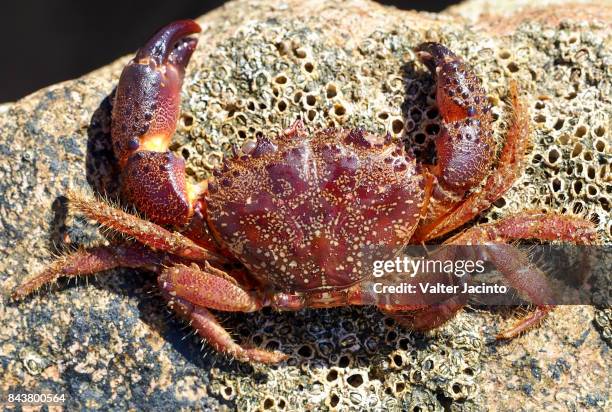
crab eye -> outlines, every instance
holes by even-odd
[[[241,148],[241,151],[245,154],[247,155],[252,153],[253,151],[257,146],[257,142],[253,140],[248,140],[246,141],[245,141]]]
[[[262,136],[257,138],[256,146],[254,150],[252,150],[250,154],[254,157],[259,158],[257,157],[262,157],[277,150],[277,147],[271,140],[264,136]]]

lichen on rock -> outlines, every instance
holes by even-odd
[[[508,312],[467,309],[439,330],[424,335],[406,331],[371,307],[223,315],[223,321],[241,342],[290,353],[287,363],[272,367],[238,364],[211,352],[194,338],[181,339],[190,331],[168,316],[155,295],[154,279],[143,271],[115,270],[74,286],[65,284],[19,303],[8,302],[6,293],[25,277],[40,270],[55,252],[106,241],[91,223],[68,212],[64,195],[68,188],[83,188],[114,196],[117,170],[108,142],[111,95],[125,59],[78,79],[44,89],[15,103],[0,106],[0,187],[1,193],[0,282],[3,292],[0,310],[0,393],[66,393],[66,408],[229,409],[268,410],[324,409],[335,410],[469,410],[562,407],[573,409],[609,406],[609,348],[601,336],[609,340],[609,312],[584,306],[559,308],[542,327],[505,345],[493,341],[494,332],[513,317]],[[235,1],[199,19],[204,28],[199,48],[189,66],[182,94],[183,114],[171,149],[186,158],[190,179],[201,180],[230,152],[230,146],[262,134],[274,135],[299,117],[310,131],[326,126],[361,127],[401,139],[420,159],[434,156],[432,139],[439,129],[431,76],[415,58],[413,47],[424,40],[442,41],[471,64],[482,79],[494,108],[496,137],[502,145],[509,114],[506,99],[509,78],[517,81],[531,113],[533,149],[527,158],[528,168],[515,186],[480,219],[493,220],[527,208],[584,215],[598,223],[604,243],[612,240],[611,200],[612,56],[609,21],[572,14],[570,5],[557,19],[521,19],[521,12],[502,17],[513,23],[502,29],[489,23],[503,18],[492,13],[479,19],[461,17],[461,8],[437,15],[402,11],[363,1],[297,1],[279,4],[263,1]],[[546,15],[548,9],[530,10],[525,16]],[[475,2],[469,2],[463,11],[471,13]],[[604,17],[610,9],[600,5]]]

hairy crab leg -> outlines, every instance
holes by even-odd
[[[158,278],[159,287],[171,296],[180,298],[190,302],[194,305],[224,311],[250,312],[260,310],[263,305],[262,299],[252,293],[245,290],[230,276],[221,270],[207,264],[202,268],[192,263],[192,266],[177,265],[164,269]]]
[[[473,227],[461,233],[446,241],[445,244],[461,245],[474,244],[482,240],[495,241],[503,241],[527,239],[531,238],[540,240],[569,242],[584,245],[597,244],[599,240],[596,226],[593,222],[577,217],[555,214],[551,214],[534,211],[527,211],[508,216],[496,222]]]
[[[199,197],[206,189],[205,184],[191,184],[186,179],[184,160],[167,150],[176,127],[180,110],[180,94],[186,66],[197,44],[197,40],[188,36],[200,32],[201,28],[195,21],[181,20],[168,25],[155,34],[147,44],[140,49],[135,57],[124,69],[120,78],[113,107],[111,131],[114,151],[122,168],[122,194],[125,200],[133,205],[155,223],[183,226],[187,223],[196,210]]]
[[[260,310],[263,305],[262,299],[255,294],[242,289],[236,280],[221,270],[206,264],[203,268],[194,264],[187,266],[178,264],[164,269],[158,279],[159,286],[169,305],[177,314],[190,322],[200,336],[208,342],[214,349],[243,361],[252,361],[264,363],[276,363],[285,359],[286,355],[281,353],[253,348],[244,348],[235,343],[229,334],[208,310],[208,308],[224,311],[241,312],[250,312]]]
[[[188,321],[198,334],[202,338],[217,351],[233,357],[242,361],[251,361],[263,363],[277,363],[286,359],[287,355],[281,353],[254,348],[246,348],[239,345],[234,341],[230,335],[212,314],[205,308],[191,303],[185,299],[173,296],[171,293],[166,291],[164,295],[168,302],[168,306],[181,317]]]
[[[455,316],[456,312],[463,308],[466,303],[467,298],[467,294],[461,294],[451,297],[438,304],[418,308],[406,307],[400,307],[389,305],[381,308],[382,311],[394,319],[401,325],[411,330],[424,331],[433,329],[443,324]]]
[[[510,328],[501,332],[496,336],[500,339],[510,339],[538,324],[554,306],[550,304],[553,299],[544,273],[530,262],[526,254],[513,246],[502,244],[516,240],[535,238],[545,240],[560,240],[580,244],[594,244],[598,241],[596,226],[591,222],[578,218],[568,216],[530,212],[523,212],[494,223],[473,227],[454,237],[444,243],[458,245],[477,245],[487,243],[488,245],[479,249],[479,253],[484,253],[489,260],[495,265],[513,287],[519,291],[525,293],[536,306],[536,310],[526,317],[519,320]]]
[[[104,226],[131,237],[145,245],[183,258],[195,261],[209,261],[219,263],[227,262],[226,258],[216,253],[199,246],[187,237],[177,232],[170,231],[156,224],[127,213],[102,201],[87,197],[71,191],[68,196],[71,206],[88,217],[95,220]]]
[[[72,277],[95,274],[104,271],[120,267],[137,268],[154,268],[163,263],[167,255],[163,253],[155,252],[146,247],[139,244],[125,244],[123,245],[94,247],[73,252],[56,260],[39,274],[17,287],[12,294],[12,298],[16,300],[22,299],[46,284],[52,283],[61,277]]]

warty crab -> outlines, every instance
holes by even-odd
[[[272,363],[284,360],[285,354],[238,345],[210,311],[251,312],[267,306],[280,310],[374,304],[410,329],[431,329],[448,320],[465,302],[454,298],[431,306],[420,303],[398,306],[380,303],[361,285],[372,275],[372,261],[397,255],[406,245],[431,241],[465,225],[503,195],[522,172],[522,159],[529,143],[529,119],[515,87],[511,87],[512,120],[500,155],[493,137],[491,108],[479,79],[460,57],[439,43],[421,43],[416,53],[436,79],[436,101],[442,119],[441,132],[436,139],[437,165],[423,165],[406,152],[403,143],[359,129],[330,128],[309,133],[299,120],[277,137],[258,137],[257,142],[247,141],[209,180],[193,184],[186,176],[184,160],[167,150],[179,117],[180,95],[184,72],[198,41],[191,36],[201,31],[197,23],[187,20],[170,23],[151,38],[124,69],[117,87],[112,116],[112,145],[121,170],[122,201],[135,207],[147,219],[129,214],[104,202],[74,193],[69,196],[74,209],[133,240],[80,250],[56,260],[42,272],[16,288],[12,296],[18,300],[57,278],[88,275],[118,267],[147,268],[157,273],[159,287],[170,308],[187,321],[216,350],[240,360]],[[595,225],[575,217],[527,211],[487,224],[472,226],[444,241],[456,245],[512,242],[519,239],[562,240],[577,243],[596,242]],[[520,269],[521,254],[505,248],[486,250],[511,285],[526,294],[537,309],[498,337],[510,338],[538,323],[550,309],[540,289],[540,271]]]

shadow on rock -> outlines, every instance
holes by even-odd
[[[87,180],[95,194],[112,199],[117,199],[119,194],[120,172],[119,166],[113,151],[111,137],[111,123],[112,103],[115,93],[114,89],[112,93],[103,100],[92,116],[88,130],[87,152],[86,163],[86,172]]]
[[[407,151],[411,154],[419,161],[425,164],[434,164],[436,159],[436,152],[434,139],[439,130],[439,124],[440,120],[438,111],[434,108],[424,112],[419,108],[428,106],[428,98],[435,96],[435,83],[427,71],[418,71],[414,61],[409,61],[401,66],[404,83],[405,96],[401,106],[402,111],[404,134],[403,140]],[[434,123],[429,124],[426,130],[419,131],[419,129],[424,120],[432,120]],[[424,89],[423,84],[427,85]]]

